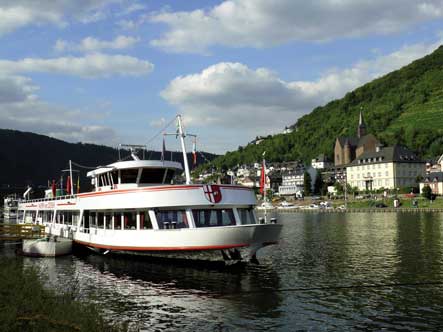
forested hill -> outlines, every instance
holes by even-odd
[[[0,186],[10,185],[15,186],[23,186],[29,184],[36,185],[46,185],[48,180],[57,179],[61,176],[61,170],[68,168],[69,160],[74,161],[79,164],[93,167],[107,164],[117,161],[118,157],[118,151],[110,147],[91,144],[75,143],[77,144],[68,143],[60,140],[37,134],[12,130],[0,129]],[[205,153],[197,153],[197,164],[203,163],[205,157],[209,160],[213,159],[216,155]],[[182,162],[183,160],[181,152],[172,152],[172,160]],[[160,152],[149,152],[145,153],[151,159],[160,159]],[[86,169],[81,169],[82,182],[86,183],[85,179]],[[171,159],[171,152],[167,151],[166,156],[167,161]],[[188,161],[192,160],[191,155],[188,153]],[[128,155],[127,150],[125,154]]]
[[[324,106],[315,108],[311,113],[302,117],[292,126],[294,130],[291,134],[270,136],[258,145],[252,144],[213,160],[216,166],[226,168],[239,164],[255,162],[261,159],[262,153],[266,150],[266,159],[272,161],[280,161],[301,159],[309,161],[320,153],[326,154],[333,160],[333,150],[336,137],[344,135],[356,135],[359,111],[363,110],[364,117],[367,125],[368,133],[372,133],[388,146],[395,143],[403,144],[414,150],[423,157],[433,157],[443,153],[443,46],[440,46],[436,51],[398,70],[388,74],[348,93],[344,98],[333,101]]]

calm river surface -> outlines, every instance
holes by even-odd
[[[339,213],[313,214],[279,214],[279,222],[284,224],[280,245],[263,249],[259,255],[260,265],[250,265],[243,269],[231,271],[191,267],[91,255],[84,257],[71,256],[54,259],[38,259],[24,258],[24,264],[40,267],[48,273],[48,283],[62,289],[71,288],[101,304],[110,320],[131,322],[132,327],[147,331],[249,331],[388,330],[392,331],[419,330],[443,330],[443,214],[369,213]],[[11,249],[2,248],[3,254],[10,254]]]

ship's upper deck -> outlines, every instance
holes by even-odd
[[[132,160],[130,161],[120,161],[101,167],[87,173],[87,175],[91,180],[93,185],[97,188],[110,187],[110,189],[114,188],[117,186],[122,187],[144,185],[170,184],[175,174],[182,171],[183,169],[180,163],[171,161],[145,160]]]

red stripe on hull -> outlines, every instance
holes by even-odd
[[[96,248],[103,249],[111,250],[132,251],[197,251],[214,250],[218,250],[234,248],[245,247],[249,246],[249,244],[235,244],[229,245],[207,246],[201,246],[179,247],[135,247],[119,246],[103,245],[86,242],[76,240],[73,242],[83,245]]]

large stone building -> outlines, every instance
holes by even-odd
[[[350,164],[353,160],[357,158],[366,152],[375,152],[377,147],[380,143],[373,134],[367,134],[366,129],[366,125],[363,118],[362,112],[360,112],[359,123],[357,130],[357,137],[354,136],[350,137],[337,137],[334,150],[334,162],[335,166]]]
[[[356,187],[360,190],[375,190],[383,188],[388,189],[393,189],[410,186],[417,186],[417,177],[423,177],[425,174],[426,165],[424,161],[420,160],[415,153],[403,146],[395,145],[396,146],[382,148],[378,147],[374,152],[365,152],[358,157],[350,164],[346,168],[346,175],[347,181],[352,187]]]

